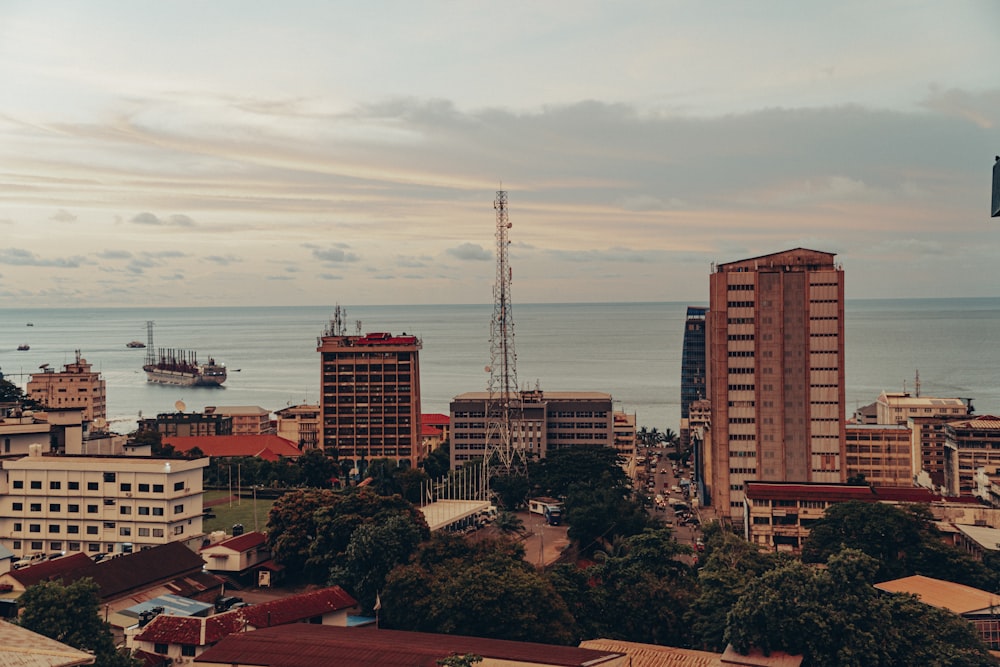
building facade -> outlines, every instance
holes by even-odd
[[[978,485],[976,479],[977,471],[993,483],[1000,482],[1000,417],[989,415],[982,415],[961,420],[949,421],[944,428],[944,484],[945,492],[951,495],[972,496],[976,495]]]
[[[321,389],[322,445],[326,451],[334,450],[340,459],[354,462],[362,470],[368,461],[377,458],[387,458],[415,467],[419,458],[421,429],[419,354],[422,344],[416,336],[376,333],[353,336],[329,330],[318,342],[317,350],[321,356]]]
[[[682,345],[680,415],[681,419],[679,436],[681,448],[686,449],[690,443],[690,427],[689,423],[690,407],[693,402],[707,398],[706,389],[706,357],[705,346],[706,342],[705,331],[706,316],[708,309],[704,307],[688,306]]]
[[[967,402],[959,398],[924,397],[918,394],[914,396],[907,392],[889,393],[883,391],[876,402],[877,418],[877,424],[905,424],[912,417],[948,417],[952,419],[957,419],[969,414],[969,406]]]
[[[203,494],[202,469],[208,465],[208,459],[155,459],[140,457],[62,456],[43,456],[38,448],[28,456],[0,461],[0,543],[18,555],[57,551],[94,553],[133,550],[178,541],[184,541],[202,535]]]
[[[182,437],[201,436],[233,435],[233,419],[224,415],[216,414],[177,412],[175,413],[159,413],[155,419],[143,419],[138,422],[138,432],[158,432],[164,436],[178,436]]]
[[[845,462],[847,479],[863,476],[864,483],[878,487],[894,487],[909,486],[913,484],[910,428],[904,424],[895,425],[875,425],[847,424],[845,432]]]
[[[276,430],[272,424],[270,411],[259,406],[206,406],[203,412],[207,415],[221,415],[232,419],[232,435],[255,435],[274,434]]]
[[[843,457],[844,429],[844,272],[834,261],[834,254],[800,248],[715,266],[710,278],[710,305],[706,323],[707,388],[711,407],[711,430],[706,461],[708,492],[719,515],[742,520],[744,485],[754,480],[838,483],[846,479]]]
[[[316,405],[301,404],[294,406],[290,406],[276,411],[277,429],[277,435],[299,444],[303,451],[315,449],[319,446],[319,426],[320,406]]]
[[[84,421],[106,420],[106,385],[99,372],[94,372],[91,364],[82,358],[80,350],[76,350],[74,362],[65,365],[63,371],[57,372],[45,365],[42,373],[33,373],[26,386],[26,393],[28,397],[49,408],[82,408]]]
[[[518,398],[512,401],[512,430],[513,446],[525,450],[529,459],[545,458],[550,451],[577,445],[614,446],[613,404],[611,394],[596,392],[544,392],[540,390],[520,391]],[[487,392],[469,392],[455,397],[451,403],[451,468],[460,467],[465,461],[486,457],[488,432],[486,420],[486,408],[491,395]]]

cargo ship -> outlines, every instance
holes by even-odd
[[[166,348],[154,349],[153,338],[153,321],[147,321],[148,338],[147,351],[143,369],[146,373],[148,382],[184,386],[221,386],[227,378],[227,371],[224,364],[218,364],[211,356],[206,364],[199,364],[196,353],[192,351]]]

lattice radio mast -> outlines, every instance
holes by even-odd
[[[487,433],[485,470],[488,479],[496,476],[527,475],[527,464],[524,443],[516,442],[515,431],[521,424],[521,402],[518,390],[511,294],[512,271],[509,265],[509,222],[507,204],[507,191],[501,190],[496,193],[494,205],[496,212],[496,280],[494,286],[494,306],[490,335],[491,354],[488,402],[486,408]]]

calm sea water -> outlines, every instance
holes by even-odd
[[[210,406],[256,405],[271,410],[319,400],[319,357],[315,346],[332,313],[332,307],[235,308],[0,309],[0,368],[6,377],[23,388],[30,374],[46,363],[60,370],[79,351],[107,381],[109,419],[120,433],[134,430],[136,418],[174,410],[179,399],[191,411]],[[551,391],[602,391],[612,394],[616,407],[637,415],[639,425],[678,430],[681,348],[687,303],[628,303],[620,304],[514,304],[517,374],[520,385]],[[856,301],[846,303],[848,411],[875,400],[881,390],[912,390],[918,369],[923,394],[972,397],[978,414],[1000,413],[1000,298]],[[421,375],[423,411],[447,413],[451,397],[464,392],[486,390],[491,305],[429,305],[409,306],[348,307],[349,332],[360,319],[363,330],[414,334],[422,338]],[[227,364],[231,372],[224,388],[178,388],[147,383],[141,368],[145,350],[125,348],[130,340],[146,341],[146,320],[155,321],[155,346],[196,350],[202,362],[210,355]],[[18,344],[30,344],[30,351],[16,351]]]

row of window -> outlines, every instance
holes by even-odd
[[[140,537],[164,537],[165,529],[161,528],[138,527],[135,534]],[[47,524],[47,534],[59,534],[63,531],[61,524]],[[132,536],[132,526],[117,526],[119,536],[128,537]],[[96,525],[87,525],[84,532],[88,535],[99,535],[101,527]],[[80,526],[76,524],[67,524],[65,532],[72,535],[80,534]],[[42,533],[42,524],[29,523],[27,532],[38,534]],[[12,533],[19,533],[23,531],[23,523],[14,521]],[[116,522],[103,522],[103,530],[115,530]],[[180,535],[184,533],[184,525],[178,525],[173,528],[173,535]]]
[[[164,493],[164,484],[140,483],[135,485],[139,493]],[[43,486],[42,480],[29,480],[29,488],[33,490],[41,490]],[[87,481],[85,490],[96,491],[100,490],[100,483],[95,481]],[[81,489],[80,481],[68,481],[66,488],[72,491]],[[62,481],[51,480],[49,484],[49,490],[62,490]],[[119,485],[120,492],[133,492],[133,484],[124,482]],[[13,489],[24,489],[24,480],[16,479],[11,482]],[[180,491],[185,489],[185,481],[180,481],[173,484],[173,491]],[[114,483],[116,473],[104,473],[104,481]]]
[[[137,506],[137,515],[164,516],[164,508],[159,507]],[[80,504],[69,502],[66,506],[66,513],[80,513]],[[62,513],[62,503],[49,503],[48,509],[49,513]],[[91,514],[99,513],[99,504],[86,504],[86,513]],[[121,505],[118,512],[123,515],[132,515],[132,505]],[[29,503],[29,512],[42,512],[43,503]],[[12,511],[19,512],[24,510],[24,502],[12,502]],[[173,507],[174,514],[181,514],[184,510],[184,504],[178,504]],[[111,506],[116,504],[113,498],[104,499],[104,505]]]

